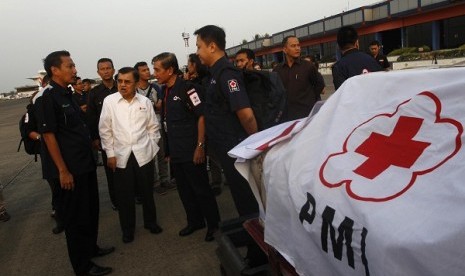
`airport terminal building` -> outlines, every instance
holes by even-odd
[[[432,50],[454,48],[465,44],[465,0],[387,0],[376,4],[361,7],[274,34],[266,38],[260,38],[242,45],[235,46],[227,49],[226,53],[232,58],[240,48],[249,48],[255,51],[256,61],[269,68],[272,62],[283,62],[283,56],[281,43],[285,36],[294,35],[299,38],[302,49],[302,55],[312,54],[324,61],[335,61],[337,49],[336,38],[337,30],[342,26],[351,25],[357,28],[360,38],[360,49],[367,51],[370,42],[376,39],[383,45],[383,51],[385,55],[393,50],[406,47],[417,47],[428,46]]]

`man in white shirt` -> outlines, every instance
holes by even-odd
[[[162,232],[162,228],[157,223],[156,210],[153,196],[154,168],[153,160],[159,148],[157,143],[160,138],[159,130],[160,126],[156,118],[151,101],[146,97],[136,93],[136,88],[139,78],[139,74],[134,68],[124,67],[118,71],[118,93],[111,94],[105,98],[99,123],[99,130],[102,146],[108,157],[107,164],[110,169],[114,171],[115,190],[120,222],[123,234],[123,242],[128,243],[134,241],[135,217],[135,191],[137,190],[141,196],[143,208],[144,227],[152,233],[157,234]]]

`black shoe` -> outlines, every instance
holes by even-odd
[[[222,188],[218,186],[214,186],[213,188],[212,186],[212,190],[215,196],[219,196],[222,192]]]
[[[12,217],[5,211],[6,212],[4,212],[0,214],[0,221],[6,222],[7,221]]]
[[[195,226],[189,225],[179,231],[179,236],[187,236],[193,233],[198,230],[205,228],[205,224],[201,225],[197,225]]]
[[[164,230],[157,224],[156,224],[152,226],[144,226],[144,228],[149,230],[152,234],[158,234],[162,232]]]
[[[95,251],[94,257],[101,257],[109,254],[115,251],[115,247],[111,247],[103,248],[97,246],[96,253]]]
[[[92,265],[88,272],[80,275],[98,276],[106,275],[111,273],[114,270],[110,267],[103,267],[92,263]]]
[[[123,243],[129,243],[134,241],[134,234],[123,234],[123,235],[122,239]]]
[[[157,185],[153,187],[154,191],[160,195],[164,195],[167,194],[167,190],[163,187],[161,185]]]
[[[64,230],[64,226],[60,225],[57,225],[56,227],[52,229],[53,234],[59,234],[63,232]]]
[[[174,179],[171,181],[162,182],[160,185],[162,187],[166,190],[168,191],[171,190],[176,190],[177,188],[176,182]]]
[[[214,240],[214,236],[217,231],[218,231],[218,227],[213,227],[215,228],[208,228],[205,238],[205,241],[208,242],[212,241]]]

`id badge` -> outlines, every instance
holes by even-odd
[[[168,130],[166,121],[163,121],[164,132],[165,131],[167,134]]]

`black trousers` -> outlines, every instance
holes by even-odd
[[[246,179],[242,177],[236,169],[234,165],[235,160],[227,155],[227,153],[231,148],[215,143],[210,143],[211,150],[215,153],[217,158],[220,163],[227,181],[230,188],[231,193],[235,206],[240,216],[258,213],[259,211],[258,204],[248,183]]]
[[[78,274],[87,272],[91,266],[91,259],[95,254],[97,247],[99,212],[99,200],[96,171],[80,175],[73,175],[74,179],[74,190],[65,190],[61,189],[60,198],[61,196],[61,206],[59,205],[64,223],[67,244],[69,257],[75,273]]]
[[[57,226],[62,226],[63,224],[63,215],[62,213],[63,211],[60,206],[62,205],[61,188],[60,182],[59,179],[53,178],[51,179],[46,179],[50,187],[52,194],[52,209],[55,210],[55,219],[57,223]]]
[[[114,173],[107,165],[107,157],[106,152],[102,150],[101,152],[102,154],[102,160],[106,176],[107,180],[108,189],[110,198],[112,205],[117,207],[117,203],[115,195],[114,180]]]
[[[136,189],[142,201],[144,226],[149,227],[154,226],[157,222],[156,209],[153,194],[154,170],[154,162],[152,161],[140,167],[133,153],[131,153],[125,169],[117,168],[114,174],[115,180],[115,193],[121,227],[123,234],[133,234],[135,229],[135,195]]]
[[[184,162],[182,163],[172,163],[174,170],[173,170],[177,185],[178,192],[186,213],[188,225],[195,226],[204,225],[206,220],[208,228],[217,228],[220,219],[217,202],[209,184],[208,174],[206,168],[206,164],[195,165],[193,162]]]

